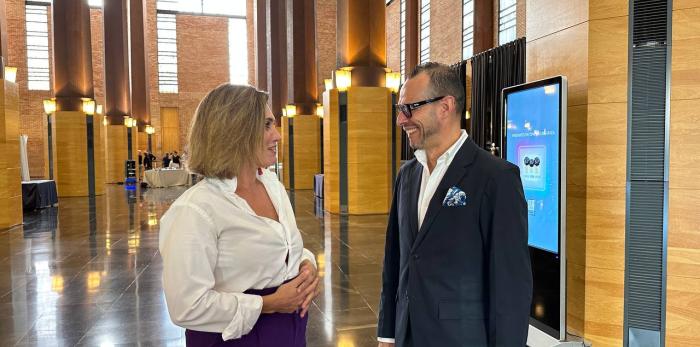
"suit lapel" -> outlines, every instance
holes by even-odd
[[[416,249],[429,233],[431,225],[439,214],[443,207],[442,203],[450,187],[455,186],[461,181],[468,176],[469,170],[469,166],[473,161],[477,151],[476,145],[468,138],[464,143],[453,159],[430,201],[424,220],[412,248]],[[420,186],[420,180],[417,185]]]
[[[416,161],[416,164],[410,172],[410,176],[407,181],[408,201],[407,205],[409,209],[408,214],[410,230],[409,234],[410,240],[410,244],[413,244],[418,232],[418,224],[417,207],[422,177],[423,166]]]

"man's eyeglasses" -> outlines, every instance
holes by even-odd
[[[395,105],[398,110],[405,115],[406,118],[412,118],[412,111],[420,107],[440,100],[446,96],[439,96],[414,103],[402,104],[397,104]]]

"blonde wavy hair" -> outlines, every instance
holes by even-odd
[[[199,104],[195,112],[188,135],[188,148],[189,154],[188,169],[192,172],[208,177],[231,179],[239,174],[242,167],[248,164],[256,166],[261,162],[260,157],[263,142],[266,108],[268,97],[267,93],[258,90],[251,86],[243,85],[222,84],[208,93]]]

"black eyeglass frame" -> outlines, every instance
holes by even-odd
[[[412,111],[422,106],[441,100],[447,96],[443,95],[412,103],[404,104],[397,104],[395,105],[398,111],[404,114],[408,119],[412,118]]]

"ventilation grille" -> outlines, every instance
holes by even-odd
[[[657,0],[634,0],[632,6],[631,40],[630,75],[628,157],[627,236],[626,240],[625,323],[628,330],[626,337],[627,345],[638,345],[659,346],[663,345],[665,291],[664,287],[665,208],[667,182],[665,182],[666,158],[667,91],[669,19],[668,2]]]

